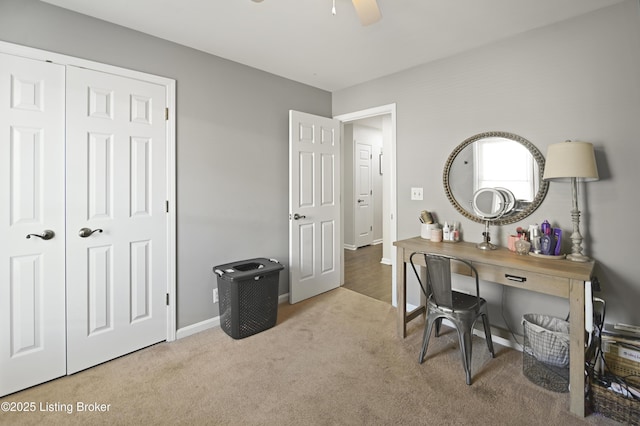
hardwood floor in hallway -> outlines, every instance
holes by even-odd
[[[392,266],[380,263],[382,256],[382,244],[360,247],[356,250],[345,250],[345,283],[343,287],[359,293],[391,304],[392,298]]]

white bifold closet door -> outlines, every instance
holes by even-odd
[[[155,84],[105,73],[69,66],[67,70],[67,147],[66,151],[67,213],[67,374],[73,373],[165,339],[167,327],[167,311],[165,299],[167,284],[167,216],[165,208],[167,183],[166,170],[165,88]]]
[[[165,298],[167,291],[167,250],[168,216],[165,208],[167,189],[167,142],[165,112],[166,102],[165,87],[136,79],[91,70],[0,54],[0,160],[0,346],[0,396],[67,374],[76,372],[166,339],[168,313]]]
[[[64,375],[66,371],[65,312],[65,203],[64,168],[65,66],[0,54],[0,392],[0,396]],[[46,239],[31,234],[43,235],[45,230],[53,231],[53,237]]]

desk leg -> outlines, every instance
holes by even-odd
[[[398,247],[396,251],[397,252],[396,267],[396,281],[397,303],[397,333],[400,338],[406,338],[406,265],[404,261],[404,248]]]
[[[571,280],[569,293],[570,307],[570,411],[575,414],[581,417],[585,417],[585,400],[584,396],[585,382],[585,282],[577,280]]]

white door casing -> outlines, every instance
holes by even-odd
[[[166,169],[165,90],[163,86],[130,78],[69,66],[67,70],[67,287],[67,370],[70,374],[166,339],[167,311],[165,300],[167,289],[167,215],[165,208],[167,197]],[[84,237],[79,234],[86,227]]]
[[[367,144],[356,141],[354,148],[355,150],[354,156],[355,160],[354,176],[355,188],[354,193],[356,198],[354,209],[355,215],[354,222],[356,247],[362,247],[373,243],[373,222],[374,210],[372,204],[372,146]]]
[[[335,288],[340,285],[341,274],[340,177],[340,121],[296,111],[290,111],[289,156],[289,212],[290,216],[289,243],[290,250],[289,263],[289,303],[295,303]]]
[[[65,265],[64,144],[65,66],[0,53],[0,206],[0,318],[0,396],[56,378],[66,373],[65,345]],[[42,235],[46,229],[54,232],[53,237],[45,240],[33,234]]]
[[[385,154],[382,160],[382,169],[384,170],[383,181],[383,253],[390,252],[383,255],[386,259],[386,263],[392,265],[392,305],[397,307],[396,274],[396,267],[395,263],[396,253],[396,247],[392,244],[397,238],[397,220],[396,167],[396,104],[388,104],[380,106],[353,112],[341,114],[334,117],[344,123],[350,123],[359,120],[381,115],[389,115],[388,126],[382,132],[387,135],[383,137],[383,149]]]

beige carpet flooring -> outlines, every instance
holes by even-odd
[[[521,353],[496,345],[496,359],[490,359],[484,340],[475,337],[473,356],[473,386],[466,386],[455,333],[449,329],[441,338],[432,338],[426,362],[421,365],[417,363],[423,320],[417,319],[410,324],[410,335],[402,341],[395,333],[395,309],[388,304],[341,288],[295,305],[280,305],[276,327],[244,339],[234,341],[218,327],[171,343],[162,343],[70,376],[61,378],[0,399],[0,402],[36,403],[36,412],[0,412],[0,424],[30,425],[83,424],[100,425],[492,425],[573,425],[616,424],[595,414],[581,420],[568,412],[569,395],[548,391],[532,383],[522,375]],[[107,412],[77,412],[78,402],[108,404]],[[72,412],[63,411],[67,403]]]

